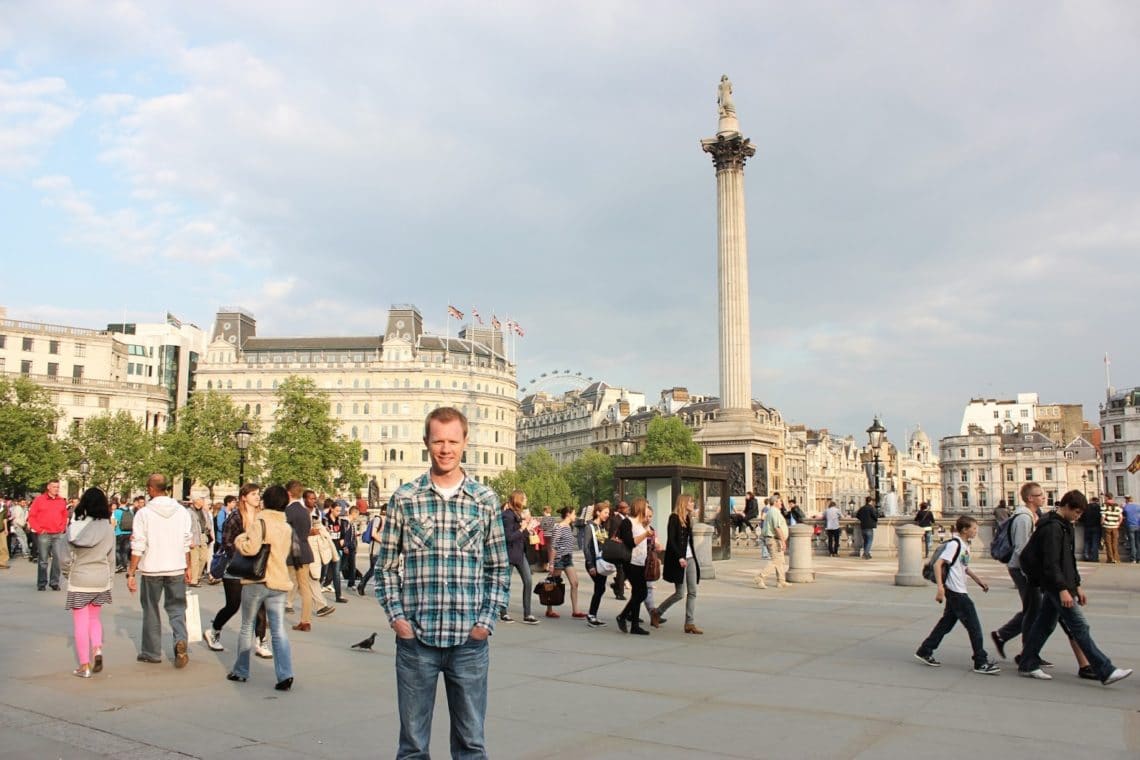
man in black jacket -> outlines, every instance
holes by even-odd
[[[877,526],[878,518],[877,512],[875,506],[872,502],[871,497],[866,497],[864,505],[857,511],[856,516],[860,524],[862,540],[862,555],[864,559],[872,559],[871,552],[873,543],[874,533]]]
[[[1080,586],[1081,580],[1076,564],[1073,523],[1080,519],[1088,505],[1083,493],[1074,490],[1064,494],[1055,511],[1041,519],[1020,557],[1021,568],[1031,583],[1042,589],[1041,607],[1028,633],[1023,639],[1024,646],[1019,665],[1019,675],[1042,680],[1051,680],[1052,676],[1041,670],[1040,651],[1060,620],[1064,620],[1072,637],[1087,657],[1093,670],[1105,686],[1130,676],[1133,670],[1116,668],[1107,656],[1101,652],[1091,638],[1089,627],[1080,609],[1087,603],[1087,598]]]

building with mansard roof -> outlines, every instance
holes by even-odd
[[[383,500],[398,486],[422,474],[429,464],[422,438],[424,418],[434,407],[455,406],[467,414],[470,430],[464,465],[467,474],[484,483],[514,466],[518,410],[516,368],[505,356],[502,331],[467,325],[454,338],[425,332],[421,312],[413,305],[392,305],[382,333],[364,336],[272,337],[259,336],[254,315],[241,308],[223,308],[217,314],[211,343],[198,367],[197,388],[220,390],[259,423],[264,432],[273,428],[277,386],[290,375],[309,378],[330,397],[330,412],[339,423],[342,436],[362,443],[362,471],[376,482]]]

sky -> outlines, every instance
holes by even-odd
[[[859,438],[877,413],[896,441],[920,424],[933,438],[956,433],[968,399],[1038,392],[1043,402],[1083,403],[1093,423],[1105,391],[1105,353],[1115,387],[1139,386],[1137,270],[1140,227],[1140,7],[1130,2],[509,2],[73,2],[0,0],[0,214],[4,304],[10,318],[95,327],[117,321],[161,321],[168,311],[208,329],[219,305],[239,305],[255,313],[260,335],[380,335],[391,303],[414,303],[431,331],[456,330],[446,306],[518,320],[527,334],[516,343],[520,387],[560,389],[530,380],[565,370],[657,396],[673,385],[718,394],[715,174],[698,141],[716,133],[716,82],[729,74],[742,130],[758,150],[745,169],[754,397],[793,422]]]

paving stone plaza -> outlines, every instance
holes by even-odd
[[[1058,631],[1043,654],[1058,665],[1051,683],[1018,678],[1011,660],[998,678],[973,674],[966,632],[956,627],[938,651],[943,668],[926,668],[911,655],[940,614],[932,586],[906,588],[894,586],[895,560],[816,557],[817,582],[761,591],[751,585],[758,558],[745,552],[716,564],[716,579],[701,583],[696,617],[705,635],[684,635],[678,617],[647,637],[623,636],[613,626],[593,632],[567,614],[534,627],[500,623],[492,640],[487,737],[491,756],[503,758],[963,758],[1140,757],[1140,678],[1107,687],[1076,678],[1072,654]],[[292,693],[277,694],[270,662],[257,660],[246,685],[224,680],[235,655],[237,617],[223,631],[224,653],[210,652],[202,641],[192,645],[190,666],[176,671],[171,664],[149,665],[135,662],[142,612],[117,575],[113,605],[104,612],[106,670],[88,681],[75,678],[70,622],[61,593],[34,591],[34,566],[20,559],[0,577],[0,604],[6,612],[1,650],[0,758],[202,758],[253,759],[391,757],[397,734],[392,638],[374,598],[354,595],[331,616],[315,620],[312,633],[291,633],[297,681]],[[1123,668],[1140,664],[1140,570],[1134,565],[1082,565],[1094,639]],[[1002,565],[978,558],[972,567],[993,587],[988,595],[971,588],[986,631],[1000,626],[1017,607],[1017,597]],[[441,685],[433,725],[433,756],[448,757],[448,719]],[[207,619],[222,603],[220,586],[198,590]],[[380,633],[373,654],[348,649],[374,630]],[[620,605],[608,594],[600,615],[611,622]],[[510,612],[522,618],[516,575]]]

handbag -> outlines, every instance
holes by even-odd
[[[605,560],[601,555],[602,553],[597,540],[597,535],[592,525],[590,531],[593,541],[595,552],[595,569],[596,573],[604,576],[608,576],[612,574],[616,571],[615,565]]]
[[[647,548],[646,561],[644,566],[645,578],[646,582],[652,582],[660,579],[662,570],[662,565],[660,557],[656,551],[654,539],[651,537],[647,539],[648,544]]]
[[[606,561],[615,565],[629,563],[632,555],[632,551],[617,535],[613,535],[607,540],[602,548],[602,558]]]
[[[561,577],[548,576],[546,579],[535,585],[534,592],[539,598],[540,603],[547,606],[558,606],[563,604],[565,599],[565,587]]]
[[[270,549],[270,544],[265,541],[265,526],[264,521],[260,520],[262,526],[263,538],[261,546],[256,554],[252,556],[247,556],[236,550],[226,567],[225,576],[232,578],[259,582],[264,580],[266,572]]]
[[[220,550],[213,555],[209,570],[210,577],[216,580],[223,579],[230,556],[224,550]]]

